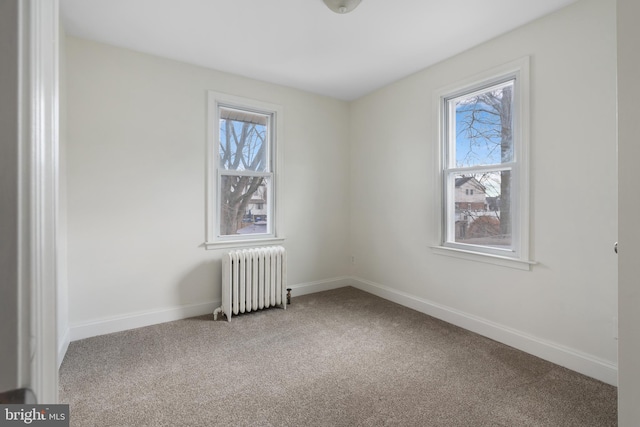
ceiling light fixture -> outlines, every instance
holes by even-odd
[[[345,14],[353,10],[360,4],[361,0],[323,0],[326,5],[333,11],[340,14]]]

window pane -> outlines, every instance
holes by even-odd
[[[460,243],[497,247],[507,249],[511,248],[511,170],[477,174],[455,175],[454,203],[455,207],[455,242]]]
[[[449,127],[451,135],[449,136],[450,154],[455,161],[455,167],[465,167],[506,163],[513,161],[513,119],[512,114],[513,90],[514,80],[494,86],[487,89],[448,100]]]
[[[268,199],[270,182],[269,177],[243,176],[236,176],[222,175],[220,184],[221,210],[220,234],[224,236],[247,234],[270,234],[270,203]]]
[[[269,170],[268,160],[268,133],[269,115],[221,107],[220,112],[220,134],[219,149],[220,167],[227,170],[246,170],[263,172]]]

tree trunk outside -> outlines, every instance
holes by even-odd
[[[500,108],[501,130],[501,154],[503,162],[511,161],[513,153],[512,146],[512,87],[504,87],[502,94]],[[512,231],[511,222],[511,175],[510,171],[502,171],[501,176],[500,218],[500,233],[504,236],[510,236]]]
[[[241,227],[243,218],[247,207],[249,204],[253,195],[264,182],[264,177],[232,176],[223,176],[222,181],[221,190],[223,197],[221,209],[222,209],[221,215],[222,219],[221,224],[221,235],[235,235]]]

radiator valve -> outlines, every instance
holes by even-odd
[[[287,305],[291,304],[291,288],[287,288]]]

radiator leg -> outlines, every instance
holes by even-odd
[[[213,311],[214,321],[218,319],[217,318],[218,314],[222,312],[223,311],[223,307],[218,307]]]

